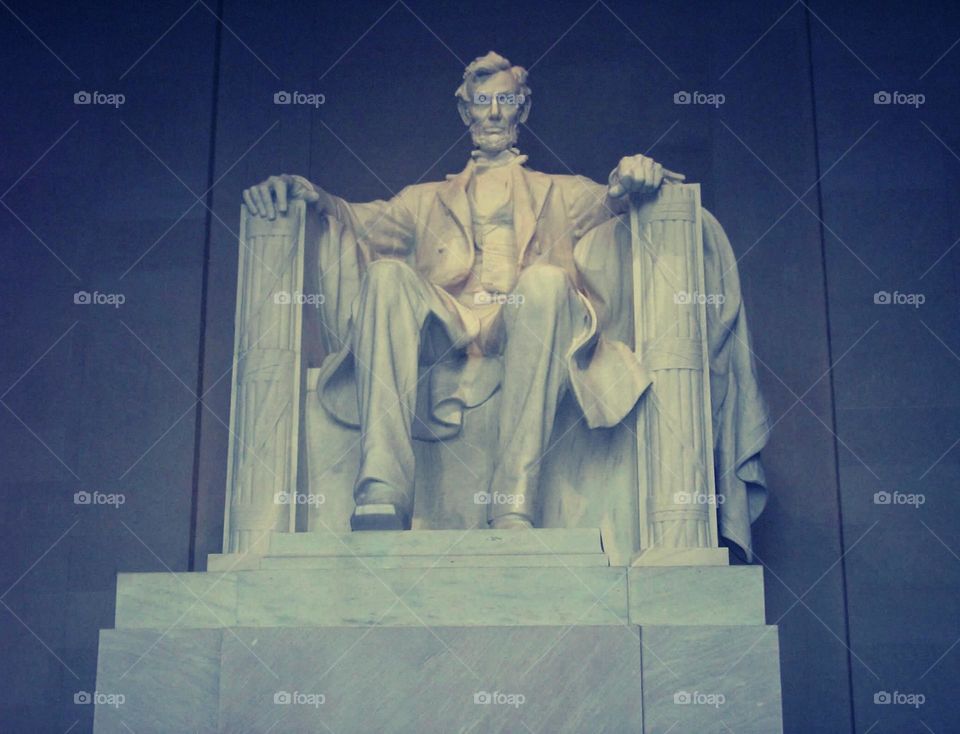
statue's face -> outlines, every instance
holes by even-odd
[[[473,96],[467,107],[470,129],[474,146],[488,155],[495,155],[514,145],[518,137],[518,125],[523,101],[517,81],[509,71],[501,71],[487,77],[473,86]]]

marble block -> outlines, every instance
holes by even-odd
[[[414,626],[422,624],[453,626],[499,625],[621,625],[628,622],[626,568],[557,566],[447,567],[440,565],[431,568],[293,569],[184,574],[119,574],[115,624],[117,628],[167,627],[174,626],[204,628],[234,626]],[[198,577],[189,584],[183,584],[184,577]],[[203,588],[212,592],[213,601],[202,593]]]
[[[375,556],[517,554],[545,555],[553,554],[601,553],[603,549],[599,528],[564,529],[560,528],[540,529],[526,531],[502,531],[482,529],[458,530],[427,530],[337,533],[321,532],[291,533],[272,533],[269,540],[269,549],[266,555]]]
[[[329,532],[285,533],[273,532],[265,541],[263,551],[212,555],[208,556],[207,571],[218,572],[280,568],[321,568],[406,567],[444,565],[485,566],[502,565],[609,565],[609,558],[605,555],[599,529],[537,529],[519,533],[483,529],[461,530],[423,530],[368,533],[335,533]]]
[[[715,547],[696,547],[686,548],[652,547],[633,554],[630,562],[630,566],[729,566],[729,552],[727,548]]]
[[[396,734],[541,732],[554,734],[642,732],[641,651],[634,628],[577,626],[568,630],[556,627],[378,628],[333,628],[237,629],[237,637],[224,637],[221,688],[221,727],[228,732],[379,732]],[[261,660],[252,659],[250,649],[254,649]]]
[[[610,565],[609,557],[602,553],[592,554],[492,555],[402,556],[372,557],[325,556],[262,556],[250,570],[328,568],[356,569],[407,568],[460,567],[535,567],[556,566],[585,567]]]
[[[159,627],[200,628],[228,626],[236,623],[236,609],[238,589],[238,574],[222,573],[118,573],[115,620],[116,628],[128,627],[145,628]]]
[[[102,631],[96,693],[123,697],[123,704],[96,706],[96,732],[317,732],[445,732],[635,732],[639,734],[777,733],[781,731],[777,628],[764,626],[762,569],[753,567],[660,565],[610,566],[598,530],[432,531],[340,535],[325,533],[265,536],[262,554],[219,556],[222,570],[196,573],[127,573],[118,575],[115,630]]]
[[[762,625],[765,621],[763,582],[763,570],[760,566],[655,567],[641,566],[628,569],[630,623],[644,625]]]
[[[89,704],[95,706],[94,731],[98,734],[145,734],[149,732],[189,732],[196,734],[220,732],[219,713],[221,662],[221,632],[217,630],[175,629],[138,629],[134,630],[102,630],[100,636],[95,693],[105,702]]]
[[[651,626],[641,627],[643,650],[643,697],[645,732],[684,734],[779,734],[782,730],[781,695],[777,627],[771,626]]]
[[[575,625],[568,627],[332,627],[236,628],[176,631],[149,629],[102,632],[97,691],[125,696],[121,706],[97,706],[95,724],[97,734],[190,732],[234,734],[315,732],[413,734],[487,732],[689,734],[776,734],[782,731],[776,628],[760,626],[605,626]]]

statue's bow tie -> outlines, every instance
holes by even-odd
[[[520,153],[519,149],[510,147],[510,151],[513,155],[507,158],[490,160],[481,150],[475,150],[471,151],[471,158],[475,166],[483,168],[488,168],[512,165],[521,165],[527,161],[528,156]]]

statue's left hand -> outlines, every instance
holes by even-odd
[[[611,174],[609,182],[609,196],[614,197],[619,197],[632,193],[637,193],[642,195],[655,193],[663,182],[681,183],[685,180],[685,176],[666,169],[651,158],[639,154],[622,158],[617,167]]]

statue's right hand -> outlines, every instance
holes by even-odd
[[[285,174],[275,176],[271,176],[260,184],[248,188],[243,191],[243,200],[251,214],[273,220],[278,212],[283,213],[287,212],[288,199],[302,199],[308,202],[317,202],[320,198],[320,193],[317,187],[301,176]]]

